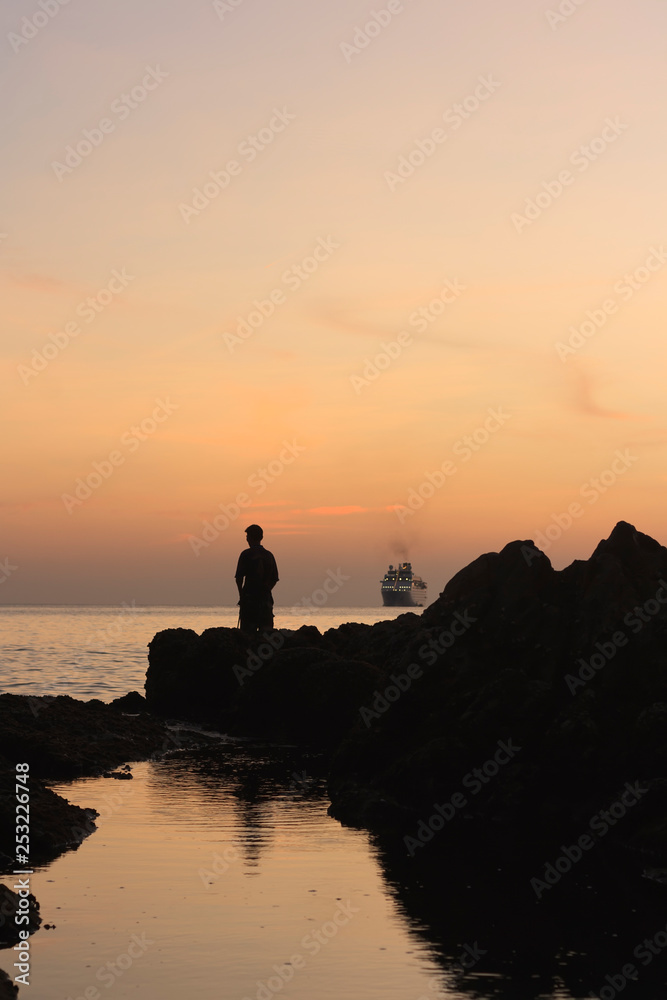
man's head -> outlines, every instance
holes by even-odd
[[[263,537],[263,530],[258,524],[253,524],[245,528],[247,540],[249,544],[255,544],[260,543]]]

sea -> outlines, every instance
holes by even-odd
[[[97,810],[96,830],[52,863],[35,867],[29,887],[40,903],[43,925],[30,939],[30,986],[21,986],[18,1000],[130,1000],[275,1000],[473,1000],[574,1000],[551,965],[547,973],[528,976],[519,987],[500,972],[502,954],[490,963],[480,958],[492,948],[486,915],[467,905],[472,887],[456,857],[451,858],[451,882],[441,889],[411,870],[408,856],[392,860],[381,843],[366,831],[347,827],[329,815],[325,761],[315,750],[268,741],[232,738],[223,733],[202,733],[192,727],[192,739],[205,738],[204,746],[192,747],[179,731],[172,748],[144,762],[130,762],[132,780],[92,777],[52,785],[72,803]],[[108,702],[131,690],[143,691],[149,641],[159,630],[180,627],[196,630],[237,624],[237,607],[117,607],[7,606],[0,608],[0,691],[33,696],[62,695]],[[402,608],[319,608],[311,611],[275,608],[276,628],[314,625],[322,632],[346,622],[373,623],[398,616]],[[13,975],[14,952],[0,950],[0,967]],[[555,955],[557,973],[572,960]]]
[[[106,702],[134,690],[143,693],[147,666],[148,644],[157,632],[171,628],[189,628],[199,633],[211,627],[236,627],[238,622],[238,607],[198,607],[188,606],[144,607],[127,603],[120,606],[0,606],[0,690],[17,694],[36,695],[67,695],[84,700],[95,698]],[[346,622],[373,623],[397,617],[405,608],[320,608],[306,609],[275,606],[274,611],[275,627],[295,630],[304,625],[314,625],[322,632]],[[410,609],[420,614],[421,609]]]

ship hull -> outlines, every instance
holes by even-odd
[[[423,606],[423,600],[414,600],[411,594],[403,594],[394,592],[382,593],[383,606],[390,607],[416,607]]]

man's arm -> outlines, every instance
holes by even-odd
[[[272,553],[271,555],[269,571],[269,584],[271,591],[275,585],[279,580],[277,565],[275,558]]]
[[[238,561],[235,575],[235,579],[237,586],[240,599],[242,592],[242,587],[245,574],[243,567],[243,554],[241,554]]]

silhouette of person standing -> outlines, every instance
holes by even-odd
[[[265,549],[261,543],[263,538],[263,530],[259,525],[253,524],[246,529],[246,537],[249,547],[240,553],[235,576],[239,593],[240,617],[240,629],[252,637],[257,636],[261,629],[273,629],[273,603],[272,590],[279,578],[276,561],[272,553]]]

